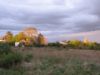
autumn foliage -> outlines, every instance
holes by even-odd
[[[47,45],[47,42],[45,37],[41,34],[39,34],[38,39],[38,44],[41,45]]]
[[[13,41],[13,34],[9,31],[8,31],[3,38],[5,40],[7,40],[5,41],[9,43]]]
[[[35,28],[34,28],[28,27],[30,28],[26,28],[22,31],[15,35],[14,36],[11,32],[7,32],[3,38],[3,40],[6,40],[4,41],[8,43],[12,43],[15,44],[13,43],[18,42],[25,45],[26,46],[39,45],[46,45],[47,43],[47,41],[45,37],[41,34],[39,34],[38,30]]]

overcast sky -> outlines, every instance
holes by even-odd
[[[23,28],[24,27],[32,26],[37,28],[44,33],[52,35],[53,34],[59,35],[60,34],[78,33],[83,32],[87,32],[91,31],[100,30],[100,0],[0,0],[0,30],[19,30]]]

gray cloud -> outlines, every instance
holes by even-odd
[[[100,12],[99,8],[100,0],[85,0],[87,1],[81,0],[45,0],[43,1],[39,0],[35,1],[31,0],[0,0],[0,29],[10,29],[17,30],[21,29],[26,26],[33,26],[39,29],[39,30],[50,31],[54,30],[59,31],[63,30],[69,33],[77,32],[90,31],[99,30],[100,28],[100,20],[99,22],[100,16]]]

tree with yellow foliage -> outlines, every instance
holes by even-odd
[[[38,36],[38,44],[41,45],[47,45],[47,41],[45,37],[40,33]]]
[[[27,46],[31,46],[35,44],[35,42],[34,38],[30,37],[26,37],[26,40],[25,45]]]
[[[14,38],[15,42],[20,42],[22,40],[26,40],[26,37],[24,33],[22,32],[18,33],[17,36],[16,34]]]
[[[3,38],[6,42],[11,43],[13,40],[13,35],[9,30]]]

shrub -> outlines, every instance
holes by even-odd
[[[90,43],[88,46],[89,50],[90,49],[100,50],[100,44],[94,43]]]
[[[0,43],[0,54],[6,53],[4,54],[6,54],[10,52],[11,52],[11,46],[9,44],[5,43]]]
[[[95,49],[100,50],[100,44],[95,43],[97,44],[96,45]]]
[[[31,54],[27,54],[25,57],[25,61],[30,62],[30,61],[33,57],[33,55]]]
[[[15,70],[11,69],[0,69],[0,75],[26,75],[24,71]],[[22,70],[23,70],[23,69],[22,68]]]
[[[2,54],[0,57],[0,67],[5,68],[9,68],[15,66],[20,63],[21,63],[22,59],[22,55],[18,53],[14,53],[13,52],[6,54]]]
[[[58,42],[55,43],[49,43],[48,46],[59,47],[62,45]]]
[[[95,49],[96,45],[94,43],[90,43],[87,45],[89,49]]]
[[[80,48],[82,45],[81,41],[76,40],[72,40],[67,42],[69,47],[76,48]]]

